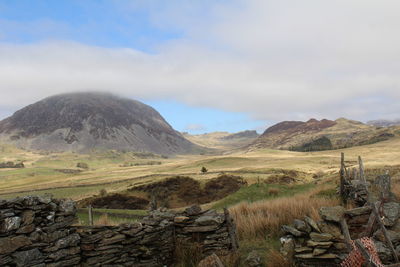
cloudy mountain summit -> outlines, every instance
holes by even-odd
[[[57,151],[87,151],[93,149],[112,149],[153,152],[163,154],[186,153],[192,151],[195,146],[172,128],[155,109],[138,101],[103,93],[71,93],[49,97],[19,110],[9,117],[0,122],[0,142],[11,143],[23,148]]]

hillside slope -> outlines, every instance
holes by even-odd
[[[360,122],[341,118],[334,121],[324,119],[320,121],[313,119],[306,122],[296,121],[287,121],[279,123],[267,129],[255,142],[250,145],[250,149],[267,148],[301,151],[310,151],[334,149],[374,143],[386,140],[395,136],[397,127],[382,128],[364,124]]]
[[[14,144],[18,147],[32,149],[56,151],[76,151],[83,152],[95,149],[110,149],[134,151],[140,151],[164,154],[189,153],[198,148],[171,127],[155,109],[140,102],[103,93],[72,93],[49,97],[15,112],[12,116],[0,121],[0,142]]]
[[[224,150],[230,150],[240,148],[247,146],[256,140],[259,135],[256,131],[246,130],[248,131],[237,132],[239,133],[220,132],[216,132],[194,135],[192,135],[187,133],[183,133],[183,136],[192,142],[201,146],[215,149]]]

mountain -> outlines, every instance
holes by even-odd
[[[372,120],[367,122],[368,125],[371,125],[379,127],[385,127],[396,126],[400,126],[400,119],[398,120]]]
[[[222,150],[230,150],[245,147],[254,142],[259,135],[256,131],[247,130],[240,132],[236,133],[222,132],[214,132],[202,134],[194,135],[187,133],[183,133],[184,137],[194,143],[205,147]]]
[[[251,139],[252,138],[256,138],[260,135],[254,130],[245,130],[247,131],[242,131],[237,133],[231,134],[228,135],[221,138],[221,139],[226,140],[231,140],[245,138]]]
[[[163,154],[169,154],[188,153],[198,148],[198,147],[183,137],[179,132],[175,131],[155,109],[138,101],[120,97],[105,93],[71,93],[49,97],[15,112],[12,116],[0,121],[0,142],[11,143],[19,147],[31,149],[57,151],[74,151],[83,152],[95,149],[110,149],[149,152]]]
[[[311,119],[307,122],[297,121],[285,121],[270,127],[258,138],[250,145],[250,149],[265,148],[282,149],[286,150],[303,151],[310,151],[334,149],[374,143],[386,140],[395,136],[395,129],[381,128],[365,124],[361,122],[341,118],[334,121],[325,119],[321,120]]]

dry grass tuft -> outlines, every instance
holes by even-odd
[[[102,215],[95,221],[94,220],[94,225],[100,225],[98,226],[107,225],[117,225],[119,224],[108,217],[108,214],[104,214]]]
[[[275,188],[270,188],[268,191],[268,195],[271,196],[278,196],[279,192],[280,192],[279,189]]]
[[[197,243],[192,243],[180,242],[182,243],[177,243],[175,247],[175,261],[176,261],[174,266],[179,267],[196,267],[203,257],[201,246]]]
[[[278,251],[274,249],[273,249],[269,251],[268,252],[267,259],[268,267],[291,267],[294,265]]]
[[[336,199],[309,197],[316,194],[319,190],[314,190],[304,194],[288,197],[277,198],[272,200],[261,201],[252,203],[244,202],[230,208],[230,212],[236,223],[237,227],[237,232],[240,239],[254,239],[259,238],[264,239],[267,237],[277,237],[280,233],[280,229],[282,225],[292,223],[295,218],[302,218],[306,215],[317,220],[319,219],[318,209],[324,206],[335,206],[340,202]]]

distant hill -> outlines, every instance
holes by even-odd
[[[258,138],[250,145],[250,149],[267,148],[301,151],[312,151],[334,149],[374,143],[386,140],[395,136],[395,129],[389,128],[382,128],[364,124],[361,122],[341,118],[334,121],[325,119],[321,120],[311,119],[307,122],[295,121],[285,121],[270,127]]]
[[[372,120],[367,122],[368,125],[371,125],[379,127],[385,127],[396,126],[400,126],[400,119],[396,120]]]
[[[215,149],[226,150],[230,150],[240,148],[247,146],[256,140],[259,135],[256,131],[247,130],[240,132],[236,133],[222,132],[215,132],[196,135],[192,135],[187,133],[183,133],[184,137],[196,144],[206,147]]]
[[[190,153],[199,147],[187,140],[178,132],[173,129],[155,109],[138,101],[103,93],[72,93],[49,97],[15,112],[12,116],[0,121],[0,142],[14,144],[19,147],[31,149],[57,151],[75,151],[82,152],[99,149],[109,149],[150,152],[162,154]]]

